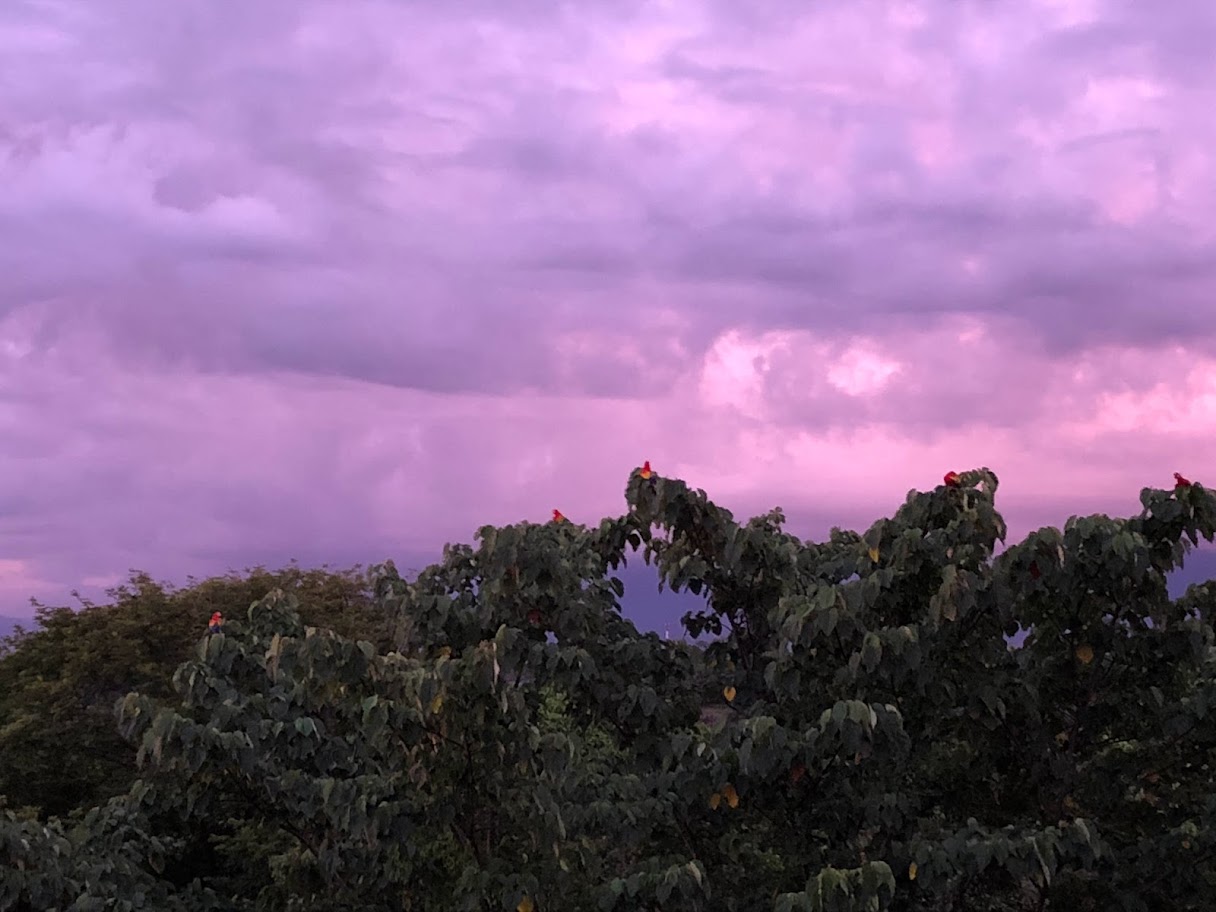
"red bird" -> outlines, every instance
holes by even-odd
[[[644,479],[649,479],[652,474],[651,466],[648,460],[646,460],[641,467],[639,474]]]
[[[960,477],[956,471],[950,471],[945,474],[943,481],[945,485],[949,487],[956,488],[961,485]]]
[[[1192,482],[1176,471],[1174,474],[1175,484],[1176,488],[1181,488],[1190,487]]]
[[[222,632],[222,628],[224,620],[221,612],[218,611],[214,612],[209,621],[208,632],[214,634]]]
[[[552,510],[552,521],[559,522],[566,521],[566,517],[557,509]]]

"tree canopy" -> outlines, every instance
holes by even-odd
[[[1216,535],[1216,495],[1186,480],[1141,493],[1142,512],[1129,518],[1079,517],[996,552],[1006,527],[994,504],[998,478],[987,469],[953,473],[862,533],[834,529],[826,542],[805,542],[784,531],[780,510],[743,523],[682,482],[642,466],[628,478],[625,513],[588,528],[564,519],[479,530],[476,544],[447,546],[441,561],[407,582],[389,562],[329,589],[326,580],[206,583],[172,594],[139,580],[107,607],[44,616],[45,631],[18,638],[0,664],[0,795],[0,909],[493,910],[854,910],[1209,909],[1216,884],[1216,584],[1206,582],[1171,600],[1165,580],[1191,547]],[[620,566],[635,554],[656,565],[664,585],[705,595],[705,605],[683,619],[698,645],[641,632],[620,613]],[[106,761],[63,799],[39,770],[55,745]],[[198,636],[219,604],[228,619],[220,635]]]
[[[126,583],[108,592],[110,604],[83,603],[84,610],[37,605],[35,629],[0,641],[0,649],[9,653],[0,664],[0,793],[12,805],[59,816],[125,792],[137,775],[134,753],[122,738],[114,722],[114,703],[133,689],[160,700],[173,697],[172,674],[189,657],[212,610],[243,617],[250,604],[277,590],[297,595],[302,618],[350,636],[362,635],[386,649],[391,643],[388,619],[373,606],[366,576],[357,569],[335,572],[288,567],[274,572],[261,568],[197,582],[181,589],[157,583],[147,573],[134,573]]]

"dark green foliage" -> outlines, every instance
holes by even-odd
[[[481,529],[477,547],[456,546],[409,584],[388,563],[371,574],[376,610],[343,627],[305,590],[268,592],[212,638],[183,629],[183,660],[169,681],[128,656],[120,673],[94,663],[72,686],[97,688],[99,702],[127,681],[139,685],[119,702],[119,728],[137,746],[141,780],[73,825],[0,820],[0,908],[102,908],[106,896],[147,897],[131,908],[302,910],[864,910],[1209,910],[1216,886],[1216,658],[1216,586],[1206,584],[1171,602],[1164,581],[1190,545],[1216,534],[1216,496],[1198,485],[1142,493],[1143,513],[1126,521],[1087,516],[993,554],[1006,531],[993,503],[997,478],[983,470],[961,474],[961,486],[911,494],[896,515],[859,534],[834,530],[827,543],[807,544],[782,532],[779,511],[743,525],[676,479],[630,477],[627,514],[590,529],[561,522]],[[708,593],[707,609],[685,618],[689,631],[722,634],[705,651],[640,632],[620,616],[614,568],[638,549],[670,586]],[[72,651],[49,632],[2,661],[26,668]],[[19,751],[34,741],[26,728],[8,736]],[[205,600],[191,603],[196,625],[212,610]],[[377,641],[377,624],[393,621],[392,642]],[[718,704],[710,725],[700,722],[706,702]],[[1007,645],[1017,631],[1029,631],[1021,649]]]
[[[390,633],[382,612],[373,611],[364,575],[354,571],[303,570],[294,566],[272,573],[259,567],[244,574],[209,579],[178,590],[158,584],[145,574],[133,574],[128,583],[110,592],[110,605],[86,605],[82,611],[38,606],[36,618],[40,628],[6,640],[7,655],[0,663],[0,792],[12,807],[26,806],[58,816],[78,807],[88,807],[125,792],[136,776],[133,753],[117,732],[113,716],[115,702],[133,689],[160,700],[173,696],[172,673],[189,655],[214,610],[239,619],[252,604],[278,588],[300,597],[303,617],[349,635],[369,636],[385,647]]]

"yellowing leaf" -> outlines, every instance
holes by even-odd
[[[710,795],[709,804],[712,810],[717,810],[720,805],[723,796],[717,792]]]
[[[726,800],[729,807],[736,808],[739,803],[739,797],[733,785],[728,784],[723,787],[722,793]]]
[[[918,872],[918,867],[916,863],[912,862],[909,866],[908,870],[908,874],[909,880],[916,880]]]
[[[723,691],[723,695],[727,702],[733,702],[736,696],[736,689],[732,686],[726,686]]]
[[[872,562],[877,562],[879,559],[879,550],[876,548],[870,548],[868,553],[870,558]]]
[[[525,895],[520,901],[517,907],[517,912],[534,912],[535,907],[533,901],[529,896]]]
[[[1092,648],[1088,644],[1083,644],[1076,649],[1076,657],[1083,665],[1087,665],[1093,660],[1094,656]]]
[[[443,696],[441,692],[435,696],[430,703],[430,709],[431,713],[438,713],[442,707],[443,703]]]

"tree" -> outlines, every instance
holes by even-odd
[[[926,493],[912,492],[897,513],[860,534],[835,529],[825,543],[805,543],[784,532],[779,510],[742,524],[681,481],[635,470],[626,489],[629,512],[588,529],[562,520],[479,530],[477,546],[449,546],[442,561],[407,583],[389,563],[372,571],[376,605],[397,624],[391,648],[306,622],[307,604],[292,593],[271,592],[217,636],[201,640],[173,677],[173,698],[133,693],[120,702],[121,731],[138,745],[143,777],[56,856],[54,877],[46,852],[13,849],[15,820],[0,825],[0,845],[24,866],[7,893],[32,904],[35,885],[58,876],[58,909],[114,886],[83,875],[115,814],[132,821],[125,878],[189,908],[286,909],[856,910],[1203,909],[1216,888],[1216,723],[1208,709],[1216,704],[1216,585],[1206,584],[1171,602],[1164,581],[1191,545],[1216,536],[1216,497],[1198,483],[1142,492],[1142,513],[1127,520],[1082,517],[994,554],[1005,535],[993,472],[976,469]],[[705,593],[706,607],[685,617],[687,630],[716,636],[705,651],[638,632],[618,611],[623,587],[612,571],[639,550],[671,587]],[[211,826],[213,858],[184,866],[172,840]],[[726,708],[724,723],[700,721],[709,692]]]
[[[83,610],[37,605],[37,628],[6,639],[7,654],[0,662],[0,792],[12,805],[31,807],[43,814],[62,815],[78,807],[90,807],[125,792],[137,776],[133,752],[119,735],[112,716],[115,702],[133,689],[162,700],[172,696],[172,673],[190,654],[214,609],[242,616],[251,604],[277,589],[301,595],[304,616],[344,634],[366,636],[386,648],[391,638],[382,614],[373,609],[364,574],[358,571],[304,570],[293,565],[274,572],[261,568],[200,581],[180,589],[158,583],[145,573],[132,573],[127,583],[108,592],[110,604],[84,603]]]

